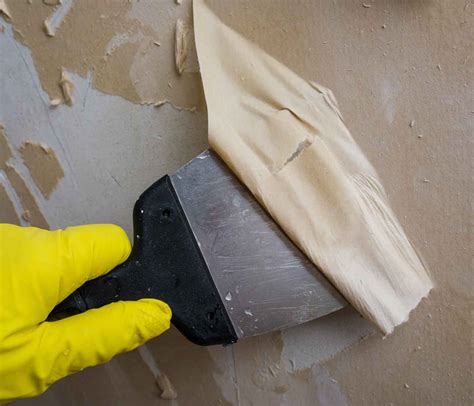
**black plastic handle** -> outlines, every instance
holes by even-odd
[[[166,176],[155,183],[141,195],[134,207],[134,245],[129,259],[107,274],[86,283],[56,307],[50,315],[54,318],[75,314],[113,302],[123,300],[137,300],[143,298],[157,298],[169,304],[173,312],[172,322],[189,340],[200,345],[229,344],[236,342],[237,337],[216,288],[171,182],[170,177]]]

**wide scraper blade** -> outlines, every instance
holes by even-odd
[[[238,337],[242,338],[285,328],[323,316],[342,308],[346,305],[345,301],[319,271],[286,236],[263,209],[247,189],[215,154],[208,150],[198,156],[171,176],[171,180],[206,263]]]

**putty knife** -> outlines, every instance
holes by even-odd
[[[129,259],[106,275],[86,283],[53,310],[53,315],[78,313],[116,301],[149,298],[161,299],[169,304],[173,312],[172,322],[189,340],[200,345],[231,344],[243,338],[282,329],[320,317],[342,308],[346,303],[315,266],[302,254],[271,219],[246,188],[213,152],[206,150],[172,175],[161,178],[141,195],[134,207],[134,246]]]

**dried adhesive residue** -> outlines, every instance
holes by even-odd
[[[174,387],[167,376],[168,375],[166,375],[162,373],[161,374],[157,376],[156,381],[158,386],[162,392],[161,392],[160,396],[162,399],[171,400],[176,399],[178,396],[176,391]]]
[[[22,205],[25,210],[25,214],[24,218],[33,226],[45,229],[49,229],[49,225],[40,210],[35,198],[28,188],[24,180],[13,166],[9,164],[6,164],[5,172],[9,181],[19,198]]]
[[[190,30],[190,27],[181,20],[179,18],[176,23],[175,32],[175,59],[176,69],[179,74],[183,74],[188,54],[188,38]]]
[[[50,148],[43,145],[28,141],[23,143],[20,149],[20,152],[24,162],[28,169],[32,178],[45,198],[48,199],[59,183],[60,179],[64,177],[64,171],[53,150]]]
[[[74,85],[70,79],[68,77],[63,67],[61,70],[61,75],[59,83],[60,88],[61,88],[64,101],[68,106],[72,106],[73,102],[73,99]]]
[[[20,225],[20,221],[17,213],[14,207],[13,203],[7,193],[3,185],[0,182],[0,223],[6,223]]]

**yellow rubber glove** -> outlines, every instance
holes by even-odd
[[[106,273],[125,260],[130,255],[130,243],[124,231],[115,225],[93,225],[73,227],[56,231],[47,231],[31,227],[27,228],[4,224],[0,224],[0,400],[5,401],[42,394],[53,382],[86,367],[106,362],[116,354],[131,350],[167,330],[170,324],[171,311],[165,303],[152,299],[144,299],[134,302],[118,302],[58,321],[50,322],[45,321],[51,310],[60,302],[85,282]]]

